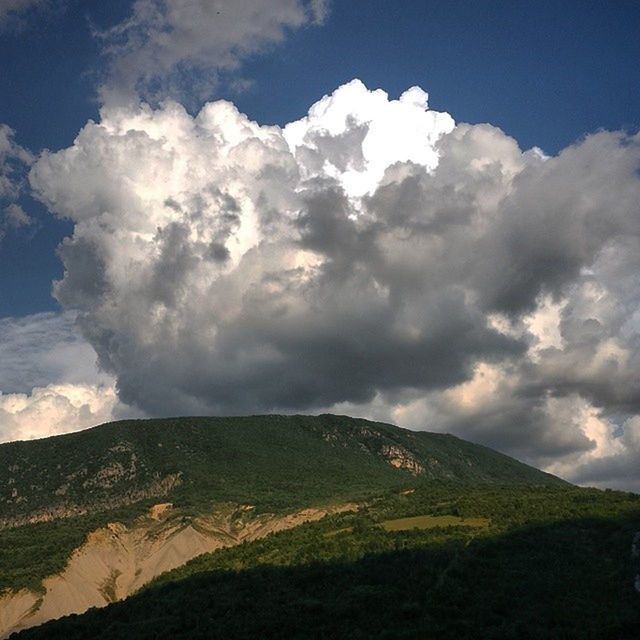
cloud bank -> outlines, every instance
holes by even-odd
[[[62,306],[76,313],[84,336],[98,354],[100,366],[116,378],[119,399],[150,414],[237,413],[348,408],[352,414],[385,416],[407,426],[455,432],[585,482],[610,482],[638,459],[637,417],[640,412],[640,245],[640,136],[599,131],[549,158],[537,149],[522,151],[514,140],[492,125],[456,124],[450,115],[428,110],[427,93],[414,86],[395,100],[354,80],[312,106],[307,116],[282,128],[257,125],[224,100],[206,104],[194,118],[176,103],[104,106],[99,123],[88,122],[70,148],[41,156],[30,173],[31,188],[50,210],[75,222],[74,234],[59,249],[66,273],[54,290]]]
[[[62,313],[46,312],[18,318],[7,317],[0,319],[0,389],[5,393],[28,393],[35,387],[44,387],[50,383],[79,384],[111,384],[111,378],[97,369],[95,352],[82,336],[75,325],[75,314],[71,312]]]
[[[0,442],[41,438],[83,429],[112,420],[114,416],[114,410],[118,403],[114,388],[88,384],[62,385],[50,384],[43,388],[34,388],[30,394],[4,394],[0,392]]]

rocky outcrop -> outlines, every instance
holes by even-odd
[[[58,519],[75,517],[87,514],[110,510],[130,505],[143,500],[162,497],[167,495],[182,482],[182,473],[170,474],[151,482],[145,487],[131,490],[124,494],[108,499],[100,499],[86,504],[76,504],[63,501],[49,507],[20,515],[0,518],[0,530],[18,527],[30,524],[53,521]],[[103,478],[113,477],[107,474]]]
[[[423,475],[425,471],[424,467],[412,453],[403,447],[396,445],[383,445],[381,449],[382,454],[386,459],[390,465],[397,468],[406,470],[415,475]]]

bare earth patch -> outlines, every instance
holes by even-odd
[[[153,505],[146,517],[140,518],[134,526],[128,527],[120,523],[112,523],[89,534],[85,543],[74,551],[62,573],[46,578],[42,584],[42,593],[25,590],[0,594],[0,638],[5,638],[13,632],[73,613],[81,613],[92,607],[101,607],[126,597],[160,574],[173,569],[202,554],[264,537],[272,533],[296,527],[306,522],[317,521],[329,514],[357,510],[360,505],[353,503],[305,509],[285,515],[266,514],[254,515],[250,506],[222,505],[216,512],[190,519],[173,515],[171,503]]]

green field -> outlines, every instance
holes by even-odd
[[[400,531],[416,529],[425,529],[455,527],[471,527],[480,528],[489,526],[490,522],[487,518],[465,518],[447,515],[441,516],[422,515],[412,517],[389,520],[382,522],[383,528],[387,531]]]

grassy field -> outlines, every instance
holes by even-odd
[[[470,527],[481,528],[489,526],[490,520],[483,518],[464,518],[456,516],[445,515],[441,516],[422,515],[412,517],[389,520],[381,522],[383,527],[386,531],[400,531],[416,529],[425,529],[455,527]]]

